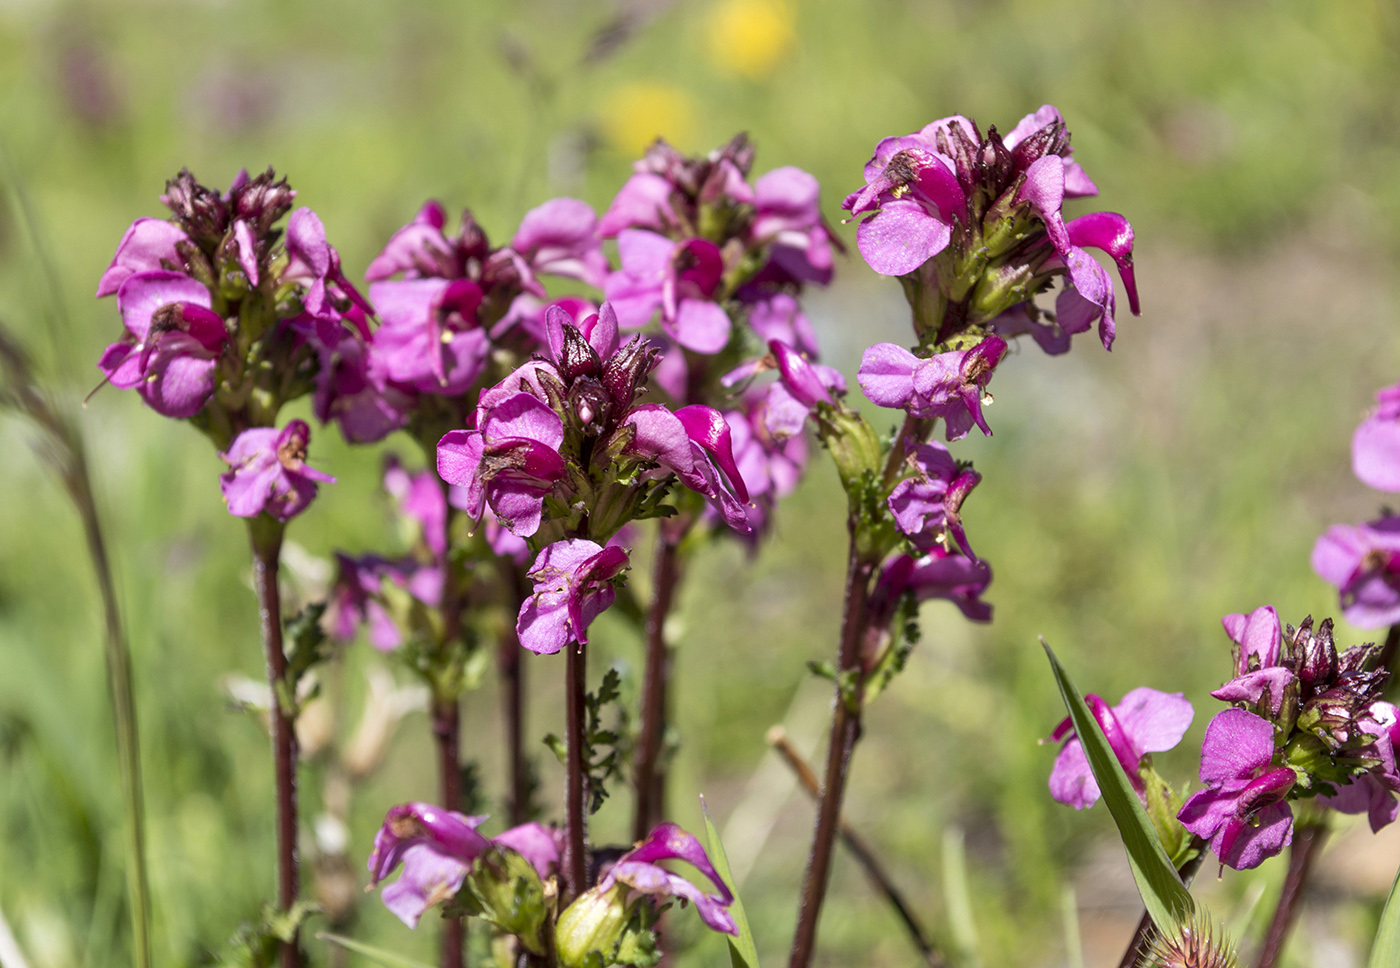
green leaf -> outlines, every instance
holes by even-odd
[[[1369,968],[1391,968],[1400,963],[1400,870],[1397,876],[1381,916],[1379,927],[1374,941],[1369,962]]]
[[[315,937],[346,949],[360,955],[388,968],[430,968],[430,966],[390,951],[364,944],[353,939],[326,932],[318,932]]]
[[[737,938],[728,937],[732,968],[759,968],[757,952],[749,922],[734,884],[729,864],[719,835],[702,795],[701,806],[705,821],[709,856],[714,867],[735,898],[728,910],[739,932]]]
[[[942,848],[943,885],[947,906],[947,915],[958,956],[956,963],[967,968],[981,968],[970,886],[967,874],[963,832],[954,826],[944,829]]]
[[[1166,934],[1174,934],[1180,924],[1192,915],[1194,904],[1144,808],[1081,693],[1069,677],[1048,645],[1041,639],[1076,733],[1081,742],[1105,803],[1117,826],[1140,894],[1149,915],[1159,930]]]

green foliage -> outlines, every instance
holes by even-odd
[[[1138,889],[1148,913],[1159,931],[1171,934],[1193,914],[1195,906],[1153,825],[1091,711],[1048,645],[1042,641],[1058,686],[1101,792],[1102,798],[1117,825]]]
[[[732,968],[759,968],[757,951],[745,909],[736,889],[727,855],[706,803],[702,795],[701,807],[705,822],[707,853],[713,866],[733,895],[733,901],[728,909],[738,931],[738,937],[727,939]]]
[[[1398,871],[1381,916],[1380,922],[1372,945],[1368,968],[1388,968],[1400,963],[1400,871]]]
[[[629,733],[630,714],[626,705],[619,702],[621,694],[621,678],[616,668],[607,671],[596,693],[588,693],[585,698],[584,758],[588,781],[591,814],[597,812],[609,795],[607,784],[615,779],[621,779],[630,747]],[[562,765],[567,762],[567,742],[556,734],[548,733],[543,740]],[[616,706],[616,727],[603,728],[604,711],[610,706]]]
[[[478,858],[461,891],[444,909],[445,916],[464,914],[481,918],[495,925],[506,933],[515,935],[530,952],[540,956],[546,952],[544,930],[548,914],[548,903],[542,882],[532,864],[515,850],[494,845]]]

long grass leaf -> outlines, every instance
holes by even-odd
[[[1171,862],[1151,821],[1083,697],[1047,643],[1041,639],[1077,735],[1081,742],[1102,796],[1118,828],[1140,894],[1150,917],[1160,931],[1170,934],[1192,914],[1194,904],[1175,867]]]
[[[729,908],[729,912],[739,932],[738,938],[728,938],[732,968],[759,968],[757,953],[749,923],[741,901],[735,888],[734,882],[723,844],[702,796],[701,805],[706,827],[709,858],[721,878],[733,893],[734,899]]]
[[[368,945],[350,938],[326,932],[318,932],[314,937],[360,955],[388,968],[432,968],[423,963],[384,949]]]
[[[1400,871],[1398,871],[1394,884],[1382,913],[1377,933],[1374,940],[1369,961],[1369,968],[1393,968],[1400,963]]]

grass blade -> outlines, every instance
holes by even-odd
[[[759,968],[757,953],[749,923],[741,901],[735,888],[729,864],[719,835],[702,796],[701,803],[706,829],[709,857],[717,872],[735,896],[729,910],[739,932],[738,938],[728,937],[732,968]]]
[[[949,827],[944,830],[942,848],[943,886],[948,911],[947,915],[957,955],[956,963],[964,968],[981,968],[971,892],[966,865],[964,832],[958,827]]]
[[[1400,965],[1400,871],[1398,871],[1396,879],[1382,913],[1377,933],[1374,940],[1368,968],[1392,968],[1396,965]]]
[[[1117,826],[1138,888],[1149,916],[1160,931],[1171,934],[1192,914],[1194,904],[1137,795],[1080,692],[1063,668],[1047,643],[1042,640],[1060,691],[1105,803]]]
[[[360,955],[388,968],[431,968],[431,966],[387,950],[368,945],[350,938],[326,932],[317,932],[315,937]]]

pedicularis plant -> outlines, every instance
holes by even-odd
[[[1132,226],[1113,212],[1063,218],[1062,202],[1098,192],[1072,155],[1066,124],[1048,104],[1002,133],[957,115],[878,144],[845,208],[868,267],[899,282],[911,310],[910,344],[866,348],[855,381],[872,405],[898,412],[889,433],[849,404],[847,379],[823,363],[801,301],[806,287],[828,284],[840,244],[821,213],[817,180],[792,166],[753,176],[755,151],[742,135],[701,159],[656,142],[600,218],[582,201],[559,197],[529,211],[508,244],[495,246],[468,210],[454,224],[440,204],[428,201],[352,284],[319,219],[272,170],[217,192],[182,171],[160,196],[172,217],[135,220],[96,292],[114,297],[125,329],[98,362],[108,382],[205,434],[228,466],[219,483],[229,512],[248,524],[266,658],[277,791],[278,894],[264,926],[242,948],[248,961],[302,964],[301,924],[315,909],[300,898],[297,722],[314,693],[319,664],[360,634],[422,679],[439,756],[438,801],[395,804],[365,855],[384,904],[411,929],[433,907],[442,913],[442,968],[462,965],[466,922],[475,918],[498,965],[652,966],[667,952],[662,912],[689,904],[710,929],[736,937],[734,958],[750,962],[753,948],[721,852],[667,820],[667,762],[676,740],[666,623],[696,548],[716,539],[758,543],[803,474],[813,436],[834,463],[848,500],[844,612],[832,662],[818,666],[834,687],[829,741],[789,966],[811,965],[849,771],[867,705],[890,685],[917,640],[919,602],[949,598],[970,621],[989,622],[991,566],[974,551],[961,511],[982,477],[948,448],[974,429],[988,435],[989,386],[1012,341],[1027,336],[1053,356],[1090,328],[1111,348],[1117,311],[1113,277],[1087,250],[1107,253],[1137,314]],[[1396,640],[1337,651],[1329,621],[1284,627],[1270,606],[1223,620],[1235,650],[1231,679],[1212,695],[1229,705],[1206,729],[1197,792],[1178,791],[1153,771],[1149,754],[1176,746],[1194,716],[1184,696],[1139,687],[1115,705],[1085,697],[1103,742],[1153,822],[1146,830],[1187,879],[1208,845],[1223,866],[1251,868],[1285,848],[1299,826],[1325,831],[1327,811],[1366,812],[1376,829],[1396,818],[1398,712],[1381,698]],[[313,429],[282,407],[309,394],[316,419],[358,445],[400,434],[418,446],[418,460],[389,458],[383,484],[401,524],[402,547],[358,556],[341,553],[330,597],[284,619],[277,577],[284,530],[334,480],[307,463]],[[1390,518],[1327,532],[1313,559],[1354,622],[1381,627],[1400,619],[1400,522]],[[507,823],[470,815],[475,777],[462,763],[459,710],[494,663],[501,681]],[[531,667],[564,680],[563,736],[546,738],[564,768],[564,802],[543,810],[524,731],[524,651],[546,657]],[[642,629],[647,651],[635,709],[622,702],[615,671],[589,692],[588,635],[595,618],[620,602]],[[1232,965],[1230,947],[1197,918],[1139,933],[1123,964]],[[1356,471],[1367,484],[1400,491],[1400,388],[1393,388],[1356,435]],[[1050,772],[1050,794],[1079,810],[1094,805],[1109,778],[1067,718],[1051,735],[1063,744]],[[631,781],[635,844],[595,848],[588,822],[613,787]],[[650,602],[637,601],[627,582],[639,540],[652,541]],[[905,915],[927,961],[942,963],[912,914]],[[1278,948],[1293,914],[1282,906],[1268,942]],[[684,861],[698,881],[661,865]]]

